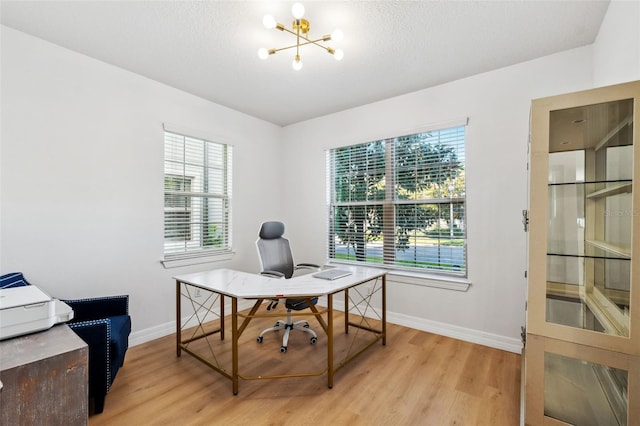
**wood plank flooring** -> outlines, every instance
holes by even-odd
[[[220,375],[186,353],[176,358],[175,334],[128,349],[125,361],[105,402],[105,412],[89,417],[89,426],[112,425],[332,425],[367,426],[386,425],[468,425],[515,426],[519,424],[520,404],[520,355],[391,324],[388,324],[387,346],[377,344],[351,363],[337,372],[333,389],[327,389],[327,376],[265,380],[240,380],[239,395],[232,395],[230,380]],[[317,323],[310,325],[318,331],[319,342],[310,346],[307,335],[296,331],[290,341],[288,353],[279,353],[280,334],[268,333],[262,344],[255,343],[255,336],[270,324],[255,319],[242,337],[247,336],[241,343],[241,374],[245,370],[285,367],[312,366],[326,355],[326,338]]]

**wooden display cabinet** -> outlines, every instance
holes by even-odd
[[[602,395],[611,412],[605,424],[639,424],[637,387],[629,387],[631,371],[637,374],[640,351],[640,290],[632,291],[634,285],[640,285],[640,266],[635,258],[640,249],[640,214],[639,191],[633,191],[633,183],[640,178],[640,131],[636,125],[640,111],[640,81],[568,94],[533,100],[531,122],[528,292],[525,359],[526,405],[526,424],[600,424],[560,412],[564,410],[585,414],[593,394]],[[576,378],[589,373],[589,380],[579,383]],[[554,386],[564,390],[555,393]],[[601,403],[598,413],[607,405]],[[561,395],[565,402],[557,403]]]

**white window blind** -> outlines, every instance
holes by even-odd
[[[327,154],[327,169],[329,196],[328,258],[338,261],[414,271],[438,272],[466,277],[465,152],[465,125],[428,131],[329,150]]]
[[[165,259],[224,254],[231,252],[231,225],[232,147],[228,145],[209,141],[172,132],[164,131],[165,156],[164,167],[164,245]]]

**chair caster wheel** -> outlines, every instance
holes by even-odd
[[[310,327],[308,323],[307,322],[304,326],[305,328],[309,328]]]
[[[287,351],[287,347],[285,346],[281,346],[280,348],[280,352],[283,353],[285,353]]]
[[[274,327],[278,327],[279,325],[279,324],[277,321],[274,325]]]
[[[263,341],[263,336],[258,336],[256,340],[258,343],[262,343]]]
[[[310,339],[310,343],[312,344],[315,344],[317,341],[317,337],[313,337]]]

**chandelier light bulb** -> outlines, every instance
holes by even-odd
[[[260,48],[258,51],[258,56],[259,58],[264,60],[268,58],[269,54],[267,49],[265,48]]]
[[[297,71],[301,70],[303,65],[299,56],[297,54],[292,63],[292,68]]]
[[[302,3],[297,2],[299,3],[294,3],[292,7],[292,13],[295,19],[301,19],[305,12],[305,9]]]
[[[340,29],[335,29],[331,34],[331,40],[334,41],[339,42],[343,40],[344,36],[343,31]]]
[[[334,58],[339,61],[343,59],[344,55],[344,53],[342,49],[336,49],[334,54]]]
[[[271,15],[268,14],[263,17],[263,24],[267,29],[271,29],[275,28],[277,23],[275,19],[272,15]]]

